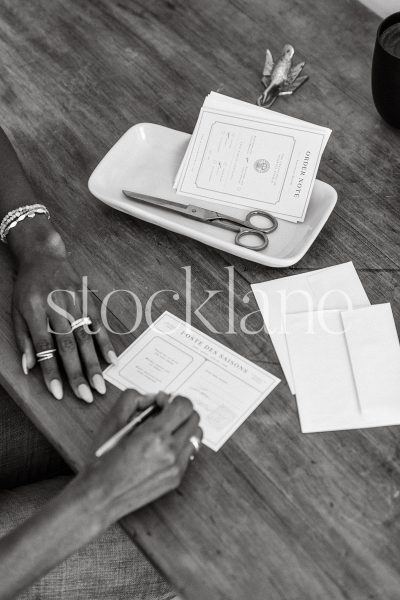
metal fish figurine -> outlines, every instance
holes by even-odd
[[[306,62],[301,62],[292,67],[292,61],[294,53],[293,46],[286,44],[283,48],[282,54],[275,64],[270,50],[266,49],[266,58],[261,81],[265,87],[265,89],[258,99],[258,105],[267,108],[271,106],[279,95],[292,95],[308,78],[308,76],[299,76]]]

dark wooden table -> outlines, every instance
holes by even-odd
[[[185,318],[185,265],[192,268],[193,310],[207,298],[207,289],[221,290],[201,311],[220,333],[214,337],[282,378],[282,373],[267,335],[228,334],[227,291],[229,264],[235,267],[236,323],[257,305],[243,301],[251,283],[353,260],[372,302],[391,301],[397,321],[400,316],[400,244],[400,134],[383,123],[371,103],[370,66],[378,18],[354,0],[118,0],[2,0],[0,8],[0,121],[12,139],[31,179],[63,235],[71,253],[71,260],[101,298],[115,288],[134,290],[143,303],[158,289],[175,289],[180,295],[178,302],[165,292],[154,301],[154,318],[167,309]],[[400,431],[398,427],[307,435],[300,434],[295,401],[284,381],[217,454],[204,448],[179,490],[124,520],[123,525],[135,541],[186,600],[306,600],[371,599],[394,600],[400,597]],[[97,162],[127,128],[140,121],[152,122],[191,132],[204,97],[212,89],[254,103],[261,89],[259,79],[266,45],[276,54],[286,41],[296,46],[298,58],[306,58],[310,81],[290,99],[279,99],[275,109],[334,129],[318,175],[337,189],[340,198],[332,217],[304,259],[293,268],[279,271],[252,264],[113,211],[89,195],[86,181]],[[24,378],[13,336],[10,316],[13,269],[6,247],[1,252],[0,342],[1,380],[8,392],[76,470],[85,462],[92,435],[116,395],[116,389],[89,407],[67,394],[63,402],[57,404],[44,389],[38,371]],[[135,318],[134,304],[128,294],[119,294],[110,305],[119,330],[130,329]],[[118,348],[124,346],[145,329],[144,324],[131,336],[114,336]],[[262,324],[259,313],[247,322],[256,329]],[[193,325],[205,329],[194,315]]]

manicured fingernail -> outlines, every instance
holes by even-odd
[[[27,352],[26,355],[27,366],[28,370],[30,370],[34,367],[36,363],[36,359],[32,352]]]
[[[101,394],[105,394],[106,392],[106,385],[102,375],[98,374],[95,374],[92,378],[93,387],[97,390],[97,392]]]
[[[25,375],[28,375],[29,371],[27,365],[27,358],[25,353],[23,353],[22,358],[22,368]]]
[[[53,395],[57,400],[61,400],[63,396],[63,388],[61,382],[57,379],[53,379],[50,383],[50,390]]]
[[[88,403],[92,403],[93,401],[93,396],[91,391],[88,385],[84,384],[80,384],[78,388],[78,392],[81,399]]]
[[[117,364],[117,356],[115,352],[113,351],[109,351],[108,354],[109,361],[113,364]]]

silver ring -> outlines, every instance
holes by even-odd
[[[46,356],[49,354],[53,354],[56,353],[57,350],[55,348],[51,348],[51,349],[46,350],[36,353],[36,357],[39,358]]]
[[[54,356],[54,354],[51,354],[44,356],[38,359],[37,362],[39,363],[53,358]]]
[[[199,452],[199,451],[201,447],[201,443],[200,439],[196,436],[191,436],[191,437],[189,440],[189,441],[193,446],[196,453]]]
[[[55,353],[56,353],[56,349],[52,348],[52,349],[47,350],[36,353],[37,361],[38,363],[41,362],[52,359],[53,358]]]
[[[84,317],[76,320],[71,323],[71,332],[72,332],[78,328],[84,326],[88,325],[88,326],[92,325],[92,321],[91,321],[90,317]]]

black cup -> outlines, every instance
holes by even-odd
[[[372,93],[374,102],[377,110],[384,120],[393,127],[400,128],[400,59],[389,52],[382,45],[382,41],[381,37],[384,31],[390,26],[400,22],[400,12],[397,12],[385,19],[378,28],[373,58],[372,69]]]

